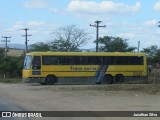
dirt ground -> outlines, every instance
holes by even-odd
[[[62,85],[44,86],[37,84],[27,84],[23,83],[11,84],[0,83],[0,97],[5,96],[5,99],[10,103],[16,104],[22,108],[27,111],[160,111],[160,93],[154,85],[136,85],[132,84],[126,85],[73,85]],[[156,117],[154,118],[140,117],[131,117],[121,118],[113,117],[87,118],[77,118],[71,117],[73,118],[41,118],[45,120],[47,119],[52,120],[82,120],[80,119],[87,120],[142,120],[160,120]]]

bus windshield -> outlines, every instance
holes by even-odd
[[[24,65],[24,69],[29,69],[31,65],[32,57],[32,56],[27,55],[26,57],[25,55]]]

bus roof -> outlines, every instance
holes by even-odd
[[[28,55],[37,56],[41,56],[45,55],[48,56],[52,55],[59,56],[145,56],[145,53],[138,53],[124,52],[54,52],[48,51],[50,52],[32,52],[25,54]]]

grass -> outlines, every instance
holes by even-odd
[[[21,83],[23,81],[20,79],[10,79],[6,78],[8,79],[0,79],[0,83]]]

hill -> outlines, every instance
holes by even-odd
[[[17,44],[8,44],[9,49],[10,48],[21,49],[25,49],[25,45],[24,44],[20,44],[16,43]],[[0,47],[3,48],[6,46],[4,44],[0,44]]]

